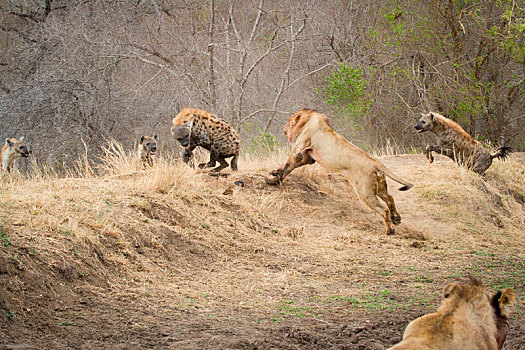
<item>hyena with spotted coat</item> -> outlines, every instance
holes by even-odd
[[[22,136],[20,139],[12,138],[7,138],[3,147],[1,151],[0,157],[2,169],[8,172],[10,172],[14,165],[16,159],[22,157],[29,157],[31,154],[31,148],[28,144],[24,142],[24,138]]]
[[[157,135],[151,136],[144,135],[140,139],[137,152],[138,156],[142,163],[144,168],[148,166],[153,166],[153,157],[156,153],[157,149]]]
[[[436,135],[438,139],[437,145],[427,145],[426,150],[426,158],[432,163],[434,159],[432,152],[438,152],[450,158],[459,164],[465,166],[470,169],[479,174],[483,174],[491,166],[493,158],[499,158],[503,160],[507,157],[512,148],[505,146],[500,147],[494,155],[479,142],[462,129],[460,125],[453,121],[439,114],[430,112],[421,116],[418,122],[414,127],[419,133],[427,131],[430,131]]]
[[[232,157],[230,164],[232,170],[236,172],[240,146],[240,139],[234,128],[229,124],[215,115],[203,110],[191,108],[183,108],[172,121],[171,133],[180,144],[184,147],[183,158],[184,162],[189,163],[193,156],[193,150],[198,146],[202,147],[210,151],[210,159],[208,163],[199,164],[199,168],[210,167],[215,167],[212,172],[217,172],[229,166],[225,159],[226,158]],[[215,166],[218,161],[220,165]]]

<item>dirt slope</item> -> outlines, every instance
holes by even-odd
[[[290,176],[281,187],[266,187],[262,177],[277,161],[240,163],[241,172],[222,179],[187,169],[184,165],[162,162],[146,172],[114,174],[84,179],[46,177],[30,180],[2,179],[0,190],[0,349],[143,349],[384,349],[400,340],[408,321],[437,308],[443,286],[475,274],[490,288],[515,287],[518,299],[505,349],[525,348],[525,211],[525,166],[517,155],[506,163],[496,162],[483,179],[440,157],[430,167],[421,155],[382,156],[381,160],[394,171],[417,186],[407,192],[397,192],[398,183],[388,182],[403,220],[394,236],[385,236],[382,220],[358,200],[346,180],[326,173],[318,166],[305,167]],[[231,185],[236,180],[243,180],[245,187]]]

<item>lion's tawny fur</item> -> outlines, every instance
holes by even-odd
[[[435,313],[427,314],[412,321],[405,330],[402,341],[388,350],[452,350],[456,349],[469,350],[498,350],[502,348],[508,327],[508,319],[509,307],[515,302],[515,296],[512,288],[508,288],[492,296],[478,280],[472,280],[468,283],[452,283],[446,286],[443,291],[443,300],[441,305]],[[491,300],[498,295],[495,305]]]
[[[340,174],[348,179],[353,186],[360,199],[368,206],[383,217],[385,223],[387,234],[394,234],[393,224],[400,224],[401,218],[396,209],[394,200],[387,190],[386,176],[404,185],[400,190],[406,190],[414,186],[397,176],[378,160],[361,149],[351,143],[336,132],[331,126],[327,116],[314,110],[302,109],[290,117],[283,131],[293,145],[292,150],[286,162],[282,167],[271,172],[271,176],[266,179],[267,184],[279,184],[294,169],[301,166],[317,162],[329,171]],[[379,197],[385,202],[386,206],[380,202]]]

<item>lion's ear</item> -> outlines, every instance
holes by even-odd
[[[501,296],[498,301],[502,308],[506,306],[509,306],[515,303],[516,299],[513,288],[507,288],[502,291],[502,292]]]
[[[443,296],[446,300],[448,298],[456,292],[458,287],[458,284],[454,283],[450,283],[444,288],[443,292]]]
[[[302,117],[303,116],[299,113],[298,113],[293,117],[292,122],[292,126],[293,126],[297,125]]]

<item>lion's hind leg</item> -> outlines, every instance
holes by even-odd
[[[388,193],[387,186],[386,178],[384,174],[379,172],[380,173],[376,173],[378,182],[377,185],[377,194],[387,205],[390,212],[390,217],[394,225],[397,225],[401,223],[401,216],[397,211],[393,197]]]
[[[361,200],[370,208],[382,216],[384,221],[387,235],[391,235],[395,234],[395,230],[392,226],[392,220],[389,208],[379,201],[377,189],[378,189],[378,185],[376,181],[374,175],[374,180],[372,183],[371,181],[360,183],[356,188],[356,192]]]

